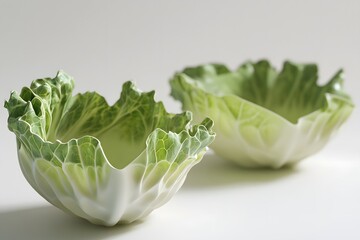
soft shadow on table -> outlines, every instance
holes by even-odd
[[[0,210],[0,239],[9,240],[19,240],[23,239],[32,240],[50,240],[48,239],[57,240],[71,239],[82,240],[96,240],[110,238],[116,235],[124,235],[128,232],[134,230],[141,225],[141,222],[136,222],[129,225],[119,225],[112,227],[105,227],[94,225],[82,219],[66,214],[52,206],[37,206],[11,210]]]
[[[244,185],[259,184],[272,181],[286,177],[296,173],[299,170],[295,167],[287,167],[279,169],[252,169],[242,168],[221,158],[212,153],[205,155],[203,160],[190,171],[182,188],[184,189],[199,188],[214,188],[229,185]]]

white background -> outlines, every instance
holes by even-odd
[[[270,59],[278,69],[286,58],[298,62],[314,62],[319,64],[321,84],[325,82],[340,68],[344,68],[346,75],[345,87],[352,97],[356,105],[360,106],[360,0],[327,1],[314,0],[292,1],[281,0],[269,1],[227,1],[144,1],[32,1],[0,0],[0,97],[2,101],[8,98],[11,90],[19,90],[37,78],[55,76],[57,70],[62,69],[75,78],[76,82],[75,92],[96,91],[104,95],[111,104],[118,98],[122,83],[128,80],[134,80],[139,88],[146,91],[156,89],[156,100],[162,100],[169,111],[180,112],[180,104],[170,98],[168,80],[172,74],[186,66],[212,62],[222,62],[233,68],[246,60]],[[63,213],[50,205],[37,194],[24,179],[17,162],[15,137],[6,127],[7,112],[3,108],[0,112],[0,239],[189,239],[360,239],[360,148],[359,144],[360,124],[360,115],[357,109],[331,142],[319,153],[302,162],[295,168],[275,171],[265,170],[242,170],[226,163],[210,153],[190,173],[184,186],[170,202],[154,212],[146,220],[127,226],[117,226],[113,228],[97,227]]]

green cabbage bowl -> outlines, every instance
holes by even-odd
[[[154,92],[141,93],[132,82],[124,83],[120,98],[113,106],[109,106],[103,97],[94,92],[72,95],[74,80],[60,70],[55,78],[40,79],[33,81],[30,87],[24,87],[20,94],[13,92],[5,105],[9,112],[8,127],[16,136],[18,157],[22,172],[29,183],[47,201],[66,212],[76,215],[93,223],[108,226],[112,226],[119,223],[128,223],[147,216],[150,212],[166,203],[179,189],[183,183],[189,170],[200,161],[208,146],[214,140],[214,134],[211,130],[213,123],[207,118],[198,125],[190,126],[192,116],[190,112],[179,114],[168,114],[162,103],[154,101]]]
[[[354,107],[351,99],[343,90],[343,75],[340,69],[329,82],[322,86],[317,85],[318,73],[316,64],[296,64],[288,61],[284,63],[283,68],[279,73],[266,59],[255,63],[247,62],[234,71],[221,64],[211,64],[187,68],[180,72],[176,73],[170,81],[172,91],[171,95],[176,99],[181,101],[183,109],[192,111],[196,120],[209,116],[214,122],[214,130],[217,135],[216,139],[210,146],[218,155],[245,167],[262,167],[279,168],[286,165],[291,165],[317,152],[325,145],[336,130],[341,126],[351,113]]]

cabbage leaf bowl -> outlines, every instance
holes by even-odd
[[[173,114],[167,113],[162,103],[154,101],[154,91],[145,93],[138,90],[131,81],[123,84],[120,99],[110,107],[104,98],[95,92],[72,95],[74,84],[73,79],[60,70],[55,78],[46,78],[33,81],[30,87],[24,87],[20,94],[14,91],[5,105],[9,112],[8,127],[16,136],[18,157],[21,169],[26,179],[37,192],[50,203],[67,212],[88,220],[93,223],[108,226],[112,226],[119,223],[129,223],[147,216],[150,212],[166,203],[179,189],[183,183],[189,170],[200,161],[215,135],[211,130],[212,121],[206,118],[198,125],[190,126],[191,113]]]
[[[210,117],[214,122],[214,130],[217,135],[216,139],[210,146],[216,154],[245,167],[262,167],[279,168],[287,165],[291,165],[319,151],[350,115],[354,107],[351,98],[343,91],[343,75],[342,70],[338,71],[327,84],[321,86],[317,85],[318,71],[316,64],[298,64],[288,61],[284,62],[282,70],[278,71],[266,60],[255,62],[246,62],[233,72],[223,64],[210,64],[186,68],[181,72],[176,73],[170,81],[172,91],[171,95],[182,103],[183,109],[193,111],[195,119]]]

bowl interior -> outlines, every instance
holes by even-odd
[[[209,65],[201,68],[189,68],[184,70],[185,74],[196,80],[195,84],[204,90],[218,96],[235,95],[274,112],[285,118],[292,123],[297,123],[300,117],[304,116],[323,107],[326,103],[325,93],[329,92],[333,92],[334,84],[328,84],[320,87],[316,83],[318,77],[316,65],[311,64],[302,66],[285,63],[283,70],[279,73],[265,61],[254,64],[245,64],[241,66],[235,71],[231,72],[225,67],[221,65]]]
[[[156,128],[160,128],[166,132],[170,131],[178,133],[183,130],[192,117],[188,113],[178,114],[171,114],[167,113],[162,103],[153,101],[153,92],[150,93],[142,93],[141,97],[137,94],[127,96],[122,98],[112,106],[108,105],[103,97],[95,93],[76,94],[69,103],[70,107],[61,119],[56,130],[53,138],[65,142],[71,139],[76,139],[88,135],[95,137],[99,140],[106,156],[109,162],[116,168],[121,169],[125,167],[142,153],[146,147],[146,141],[148,137]],[[92,101],[97,102],[93,105]]]

